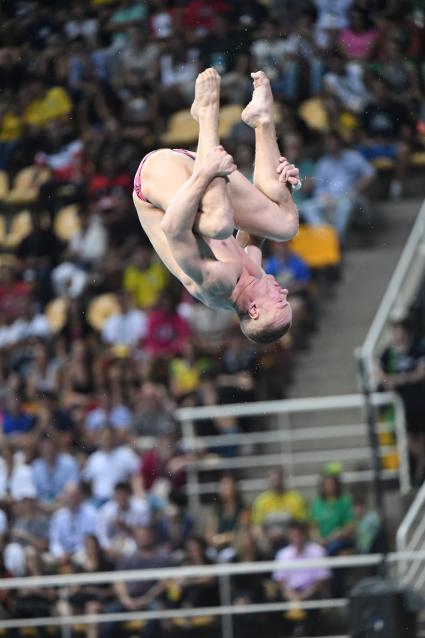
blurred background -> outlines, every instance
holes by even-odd
[[[424,509],[425,435],[424,192],[425,142],[424,0],[90,0],[2,0],[0,18],[0,636],[142,636],[250,638],[262,630],[269,636],[371,635],[354,629],[346,614],[353,586],[380,571],[376,553],[425,549]],[[252,92],[250,72],[262,68],[271,78],[280,151],[299,167],[304,187],[294,195],[300,212],[300,232],[290,243],[265,245],[265,269],[288,288],[294,316],[292,331],[276,344],[260,347],[245,340],[230,313],[207,309],[189,296],[158,260],[139,223],[132,200],[132,178],[144,154],[158,147],[196,148],[197,126],[189,114],[197,74],[212,65],[221,75],[220,139],[246,177],[253,180],[254,134],[239,118]],[[418,552],[416,561],[398,556],[390,575],[421,592],[425,583]],[[74,575],[151,568],[169,569],[148,579],[80,582]],[[284,570],[284,561],[338,556],[347,559],[343,569],[326,562],[291,571]],[[128,613],[133,616],[88,623],[69,615]],[[396,620],[378,636],[413,636],[406,620],[400,634]],[[7,586],[8,578],[36,576],[31,585]],[[180,566],[205,568],[191,573],[172,570]],[[278,561],[273,568],[257,568],[263,560]],[[227,616],[204,609],[226,606]],[[231,604],[246,613],[228,615]],[[60,577],[46,587],[44,575]]]

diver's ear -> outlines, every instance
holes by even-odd
[[[259,317],[259,312],[255,302],[251,302],[248,308],[248,314],[251,319],[258,319]]]

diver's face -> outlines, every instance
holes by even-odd
[[[274,277],[270,275],[266,275],[256,282],[253,287],[254,297],[253,303],[254,305],[253,312],[249,311],[253,319],[267,317],[267,323],[271,325],[281,325],[284,323],[290,323],[292,319],[292,314],[291,307],[287,298],[288,294],[288,290],[281,287]]]
[[[285,308],[290,305],[287,299],[288,290],[281,287],[275,278],[271,275],[265,275],[264,277],[254,284],[255,296],[255,300],[257,304],[269,306]]]

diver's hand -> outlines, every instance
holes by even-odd
[[[226,152],[222,146],[216,146],[209,151],[206,155],[203,165],[201,169],[202,173],[210,179],[217,177],[222,177],[226,178],[237,169],[232,156]]]

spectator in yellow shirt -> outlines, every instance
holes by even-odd
[[[126,291],[132,295],[136,305],[143,309],[150,309],[156,304],[161,294],[164,290],[168,282],[169,278],[168,273],[164,267],[153,255],[147,247],[139,246],[132,255],[131,264],[125,269],[123,279],[123,286]]]
[[[41,127],[50,122],[63,118],[71,113],[73,109],[73,104],[71,98],[68,93],[63,87],[57,86],[47,88],[43,80],[36,78],[30,82],[27,88],[26,102],[27,102],[23,115],[24,122],[31,126]]]
[[[287,544],[287,533],[288,525],[291,520],[303,521],[307,520],[307,509],[305,499],[296,491],[285,489],[283,469],[278,466],[270,470],[268,475],[269,489],[262,493],[254,500],[251,518],[256,535],[260,542],[275,552]]]

